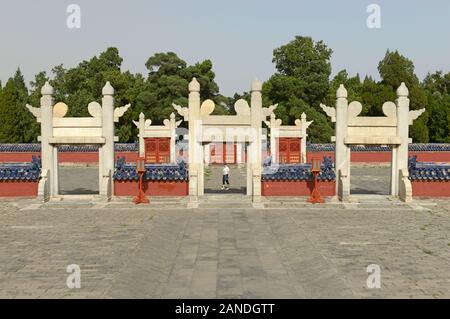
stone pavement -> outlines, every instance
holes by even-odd
[[[389,193],[390,181],[390,167],[387,165],[370,165],[352,164],[351,171],[351,194],[376,194],[383,195]],[[80,167],[60,166],[60,184],[61,194],[98,194],[98,167],[93,166],[87,167]],[[205,171],[205,194],[246,194],[246,166],[230,165],[230,191],[225,191],[221,190],[222,182],[222,165],[210,165]]]
[[[230,170],[229,179],[230,185],[230,189],[226,191],[221,189],[223,172],[222,174],[223,165],[211,165],[205,169],[205,175],[204,182],[205,194],[242,194],[246,194],[246,165],[241,166],[228,164]]]
[[[183,203],[182,199],[152,200],[151,206],[134,206],[126,200],[118,200],[108,203],[92,201],[66,200],[42,204],[33,200],[2,200],[0,207],[0,298],[6,298],[243,298],[392,298],[396,297],[417,298],[450,298],[450,201],[417,201],[409,205],[379,197],[362,197],[359,203],[343,204],[332,202],[313,206],[301,200],[275,198],[266,204],[267,209],[254,209],[239,200],[239,194],[222,197],[219,202],[212,194],[209,199],[214,205],[192,210],[180,208]],[[66,285],[67,276],[66,267],[70,264],[78,264],[81,269],[81,289],[69,289]],[[371,264],[378,264],[381,268],[381,289],[369,289],[366,285],[368,274],[365,269]]]

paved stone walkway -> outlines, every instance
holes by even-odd
[[[230,172],[229,177],[230,185],[230,189],[226,191],[221,189],[223,172],[222,174],[223,166],[221,165],[211,165],[205,169],[204,187],[206,194],[246,194],[246,165],[242,166],[234,165],[229,164]]]
[[[2,201],[0,208],[0,298],[113,298],[117,297],[132,298],[340,298],[404,297],[409,298],[450,298],[450,201],[421,201],[409,204],[378,199],[349,204],[331,203],[313,206],[299,201],[274,199],[262,210],[247,208],[245,203],[212,208],[207,205],[195,210],[176,208],[179,203],[174,198],[166,202],[154,200],[151,206],[135,206],[125,201],[116,201],[112,203],[65,201],[42,204],[32,200]],[[378,264],[381,268],[381,289],[369,289],[366,285],[367,275],[366,269],[369,264]],[[66,267],[70,264],[78,264],[81,268],[81,289],[68,289]]]
[[[387,165],[380,166],[353,164],[351,168],[351,194],[377,194],[382,195],[389,194],[390,180],[390,167]],[[60,184],[61,194],[69,195],[80,194],[98,194],[98,167],[74,167],[62,166],[60,169]],[[228,192],[220,189],[222,185],[222,165],[210,165],[205,171],[205,193],[210,194],[246,194],[246,166],[230,165],[230,180],[231,188]]]

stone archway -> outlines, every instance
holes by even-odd
[[[336,187],[336,193],[341,201],[348,201],[350,193],[350,145],[392,145],[391,176],[391,195],[398,197],[404,201],[412,201],[412,192],[411,183],[408,178],[408,146],[411,141],[409,137],[409,125],[423,113],[425,109],[410,111],[409,106],[410,101],[408,88],[403,82],[398,89],[396,102],[385,102],[382,109],[385,116],[377,117],[363,117],[359,115],[362,110],[362,104],[356,100],[349,104],[347,98],[347,91],[342,84],[337,91],[337,99],[335,108],[320,104],[322,108],[335,124],[335,135],[332,139],[335,143],[335,167],[337,180]]]
[[[275,109],[276,105],[265,108],[262,107],[262,83],[257,80],[253,81],[251,88],[251,106],[244,100],[238,100],[234,106],[237,115],[212,115],[216,104],[211,100],[206,100],[201,103],[200,94],[200,85],[195,78],[189,83],[189,104],[187,108],[174,104],[174,108],[189,124],[189,194],[191,207],[196,207],[198,203],[198,197],[204,195],[204,143],[216,142],[248,143],[247,178],[247,195],[252,197],[253,202],[261,202],[261,182],[262,124]]]
[[[108,200],[114,195],[112,176],[114,169],[114,142],[118,140],[115,134],[114,122],[118,122],[131,105],[114,108],[114,89],[108,81],[102,91],[103,96],[101,105],[96,102],[91,102],[88,106],[88,110],[91,117],[70,118],[65,116],[69,107],[63,103],[54,104],[53,89],[47,81],[41,90],[42,97],[40,109],[29,105],[26,106],[41,125],[41,155],[42,161],[41,178],[37,195],[46,201],[51,198],[59,195],[58,160],[58,154],[57,149],[58,145],[99,145],[99,195]]]

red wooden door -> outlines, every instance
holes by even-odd
[[[289,164],[300,163],[300,152],[301,154],[300,138],[280,138],[278,141],[278,162],[281,164],[286,163],[284,164]]]
[[[145,155],[146,163],[154,164],[169,163],[170,161],[170,138],[145,138]]]

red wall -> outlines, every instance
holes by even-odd
[[[188,196],[188,181],[152,181],[150,182],[144,182],[144,191],[147,196]],[[114,181],[114,196],[136,196],[139,188],[138,181]]]
[[[351,162],[356,163],[369,163],[371,162],[376,163],[378,162],[383,163],[387,163],[391,162],[391,152],[351,152]],[[450,152],[409,152],[409,157],[417,156],[417,161],[422,162],[450,162]],[[312,157],[317,157],[322,159],[324,156],[331,157],[334,161],[334,152],[307,152],[307,162],[311,162]]]
[[[262,196],[310,196],[312,189],[312,181],[262,181]],[[320,182],[319,180],[319,191],[322,196],[335,196],[335,181],[326,181]]]
[[[0,181],[0,197],[36,197],[38,192],[38,187],[39,181]]]
[[[450,181],[411,181],[412,187],[413,196],[434,197],[450,197]]]
[[[98,163],[99,159],[98,152],[59,152],[59,162],[64,163]],[[10,153],[4,152],[6,153],[0,153],[0,162],[7,163],[22,163],[31,162],[33,156],[37,157],[41,155],[40,152],[20,152]],[[125,157],[127,162],[135,162],[138,157],[139,157],[137,152],[116,152],[115,154],[116,158],[121,157]]]
[[[62,163],[98,163],[98,152],[59,152],[59,161]],[[389,163],[391,160],[391,152],[351,152],[351,162],[356,163],[365,163],[370,162],[374,163],[378,162],[383,163]],[[450,152],[409,152],[409,156],[417,156],[417,160],[420,162],[450,162]],[[31,162],[32,156],[40,156],[40,152],[24,152],[6,153],[0,153],[0,162],[7,163],[18,163]],[[138,152],[116,152],[115,157],[125,157],[127,162],[135,162],[138,157]],[[307,162],[310,162],[313,157],[323,158],[324,156],[331,157],[334,161],[334,152],[307,152]]]

